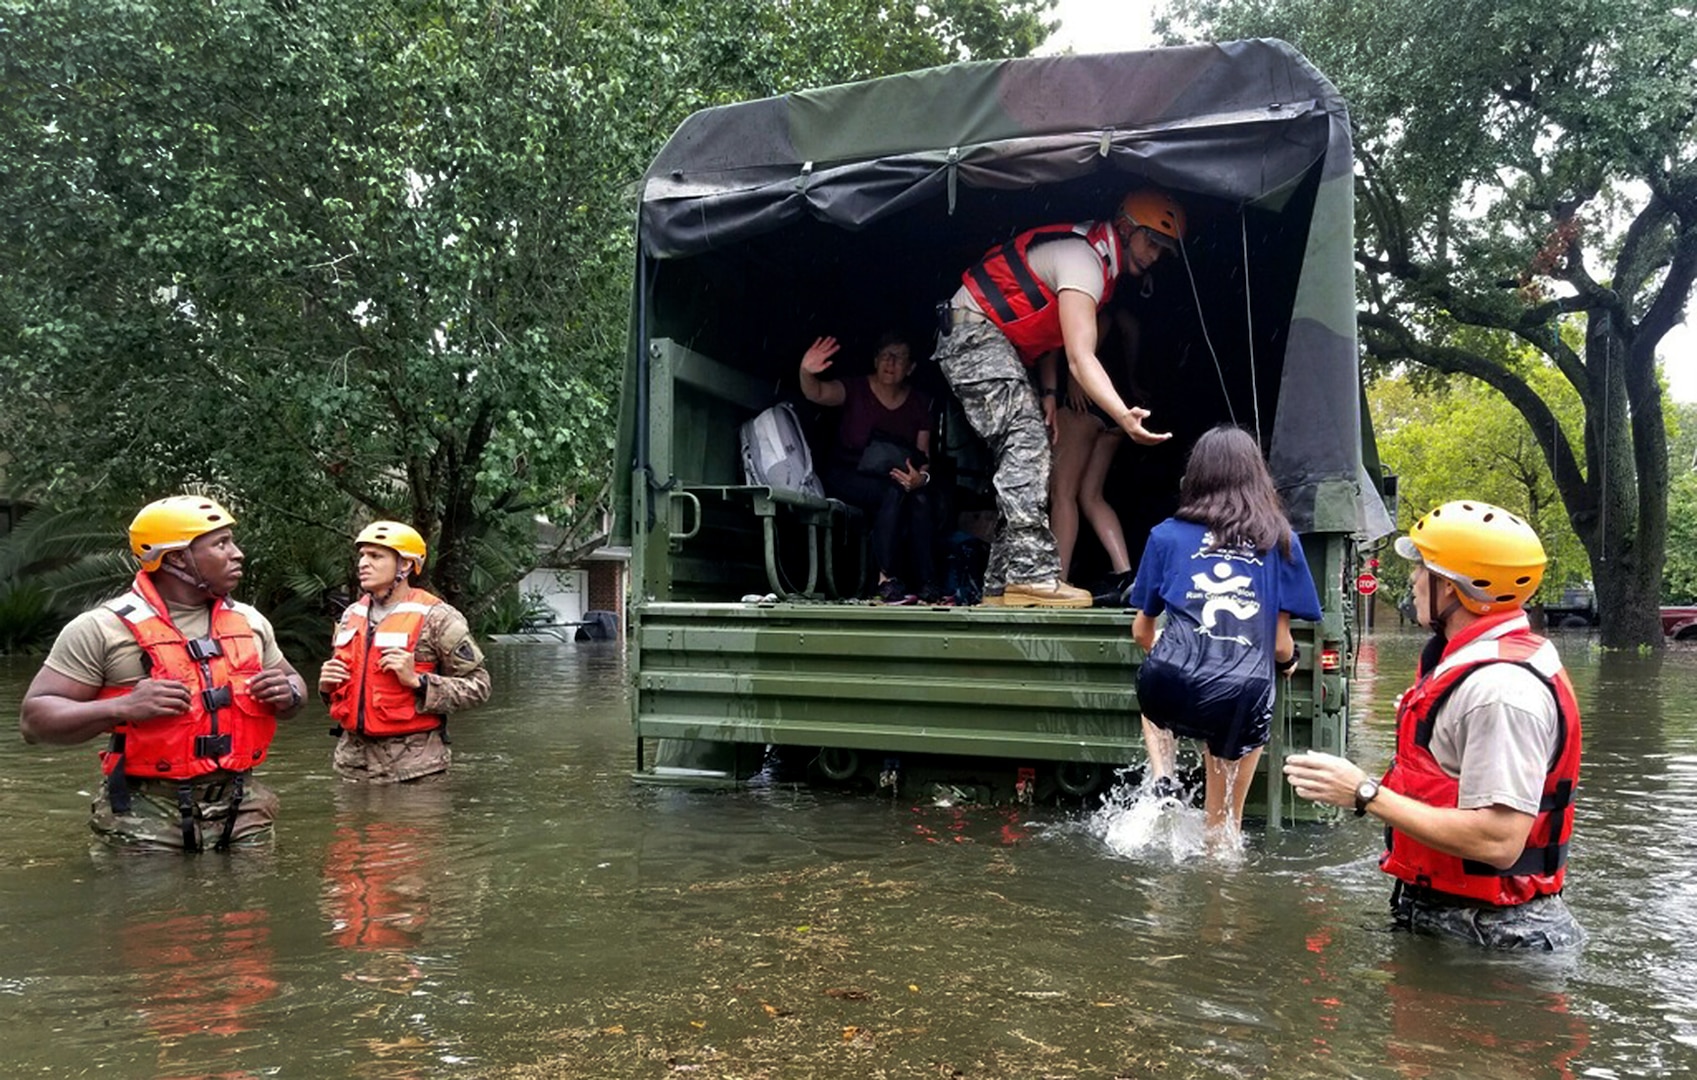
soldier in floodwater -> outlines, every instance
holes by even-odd
[[[318,686],[340,731],[332,763],[342,778],[383,783],[406,782],[446,772],[451,762],[446,728],[448,715],[487,701],[492,686],[483,658],[463,616],[452,606],[411,583],[411,576],[422,570],[427,552],[422,535],[403,523],[378,520],[357,536],[359,599],[345,610],[334,635],[332,657],[322,666]]]
[[[1524,606],[1542,581],[1547,556],[1534,530],[1514,514],[1483,502],[1457,501],[1436,508],[1397,541],[1396,552],[1414,563],[1411,579],[1419,621],[1434,632],[1420,658],[1418,680],[1397,702],[1397,750],[1391,769],[1377,782],[1346,759],[1318,752],[1291,756],[1283,769],[1299,796],[1378,817],[1389,827],[1381,868],[1396,879],[1391,902],[1397,925],[1418,932],[1448,935],[1491,947],[1551,950],[1578,947],[1586,936],[1562,899],[1581,747],[1580,716],[1573,688],[1552,643],[1532,633]]]
[[[65,627],[23,699],[20,724],[25,741],[76,744],[109,733],[109,746],[101,755],[105,780],[92,805],[91,828],[113,845],[189,852],[269,841],[278,798],[250,775],[265,758],[278,720],[298,712],[305,691],[303,680],[282,654],[271,626],[255,609],[229,597],[242,575],[243,554],[233,539],[234,517],[212,499],[184,494],[156,501],[141,509],[129,527],[130,547],[142,565],[126,593],[76,617]]]

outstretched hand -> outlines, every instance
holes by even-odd
[[[835,337],[825,336],[817,339],[805,352],[801,362],[801,370],[808,374],[817,376],[827,370],[832,364],[831,357],[840,349],[840,345]]]
[[[1171,433],[1157,433],[1149,431],[1141,421],[1150,415],[1150,410],[1135,406],[1129,408],[1119,418],[1119,425],[1133,441],[1143,445],[1155,445],[1172,438]]]
[[[1357,787],[1367,776],[1364,770],[1344,758],[1318,751],[1288,755],[1283,766],[1283,772],[1298,796],[1307,800],[1340,807],[1353,807]]]

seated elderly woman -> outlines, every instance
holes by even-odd
[[[871,374],[823,380],[841,346],[834,337],[819,337],[801,358],[799,381],[805,397],[818,405],[841,408],[836,440],[821,476],[829,495],[862,509],[872,521],[872,553],[879,572],[878,600],[889,604],[936,603],[942,598],[936,582],[932,543],[935,529],[928,486],[932,427],[930,398],[909,383],[914,365],[911,345],[903,336],[888,332],[877,341]],[[910,592],[903,580],[919,585],[918,593]]]

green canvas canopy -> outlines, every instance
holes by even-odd
[[[705,110],[684,121],[641,180],[638,282],[620,442],[627,464],[642,471],[641,371],[650,338],[681,339],[773,383],[793,373],[797,343],[838,324],[870,324],[893,312],[917,326],[977,255],[1024,227],[1103,216],[1128,187],[1153,182],[1179,194],[1193,223],[1177,270],[1162,266],[1161,294],[1177,328],[1162,353],[1216,406],[1197,425],[1229,419],[1258,432],[1297,528],[1378,536],[1390,527],[1363,471],[1361,399],[1354,315],[1352,160],[1347,109],[1334,87],[1289,45],[1269,39],[1123,53],[964,63]],[[617,503],[629,513],[628,468]]]

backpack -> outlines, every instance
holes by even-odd
[[[745,483],[807,494],[823,499],[825,495],[822,483],[814,472],[810,448],[793,405],[783,402],[767,409],[740,426],[740,439]]]

